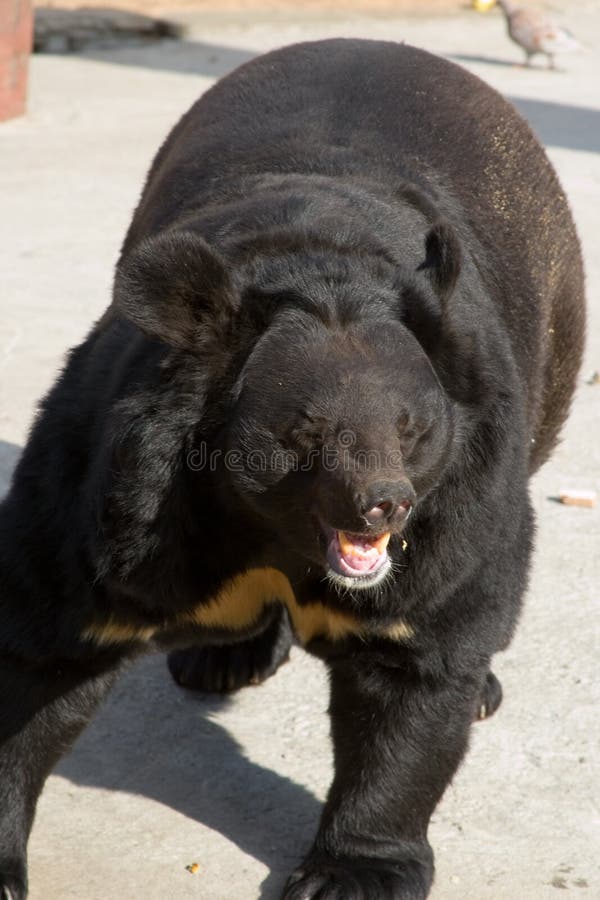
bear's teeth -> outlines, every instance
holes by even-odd
[[[373,545],[377,550],[379,554],[383,554],[386,549],[391,536],[391,532],[386,532],[373,541]]]
[[[390,533],[386,532],[377,538],[371,539],[363,535],[350,536],[342,531],[338,531],[338,539],[340,548],[344,556],[351,557],[360,557],[364,558],[372,554],[382,555],[385,551],[390,538]]]

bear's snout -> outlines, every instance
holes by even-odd
[[[359,494],[356,499],[359,514],[364,520],[368,526],[379,527],[388,524],[400,524],[408,517],[416,499],[415,493],[410,484],[406,479],[393,482],[376,482],[369,486],[363,494]]]
[[[371,538],[386,532],[400,533],[417,501],[417,496],[411,482],[404,472],[396,477],[390,473],[374,472],[366,477],[364,473],[346,471],[333,473],[321,473],[315,484],[312,513],[317,520],[333,528]]]

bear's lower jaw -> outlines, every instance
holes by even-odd
[[[329,566],[326,572],[326,578],[335,587],[353,591],[360,590],[366,590],[374,588],[386,580],[390,573],[392,568],[391,560],[386,552],[375,569],[364,574],[356,575],[346,575]]]

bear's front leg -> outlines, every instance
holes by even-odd
[[[313,848],[302,865],[292,874],[284,891],[284,900],[422,900],[428,895],[433,879],[433,854],[426,837],[430,817],[466,751],[470,727],[486,675],[485,666],[471,671],[462,665],[460,675],[445,675],[443,681],[407,668],[387,667],[381,660],[373,661],[359,653],[331,663],[331,712],[335,774]]]
[[[62,754],[66,752],[88,721],[113,682],[115,675],[113,670],[102,671],[101,667],[85,671],[81,665],[69,664],[65,659],[41,668],[0,656],[0,900],[25,900],[27,893],[27,844],[34,817],[37,800],[48,774]]]
[[[223,693],[235,691],[247,685],[258,685],[271,676],[287,659],[294,639],[288,616],[284,609],[278,605],[273,607],[270,619],[263,632],[253,637],[235,643],[195,646],[172,651],[168,657],[168,664],[172,677],[182,687],[197,691]]]

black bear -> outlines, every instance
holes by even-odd
[[[426,897],[433,879],[433,855],[426,836],[430,816],[466,751],[472,721],[493,713],[502,696],[489,661],[512,637],[526,582],[534,526],[527,479],[549,455],[568,410],[584,339],[584,289],[579,245],[567,202],[546,156],[524,121],[502,97],[460,67],[409,46],[356,40],[334,40],[290,46],[248,63],[210,89],[179,122],[156,156],[117,265],[112,304],[68,362],[42,406],[0,512],[0,883],[6,900],[26,897],[26,846],[37,798],[48,773],[92,715],[122,662],[150,649],[170,650],[170,671],[180,683],[203,690],[228,690],[267,677],[286,656],[293,638],[325,660],[330,672],[335,775],[312,849],[282,891],[286,900]]]

